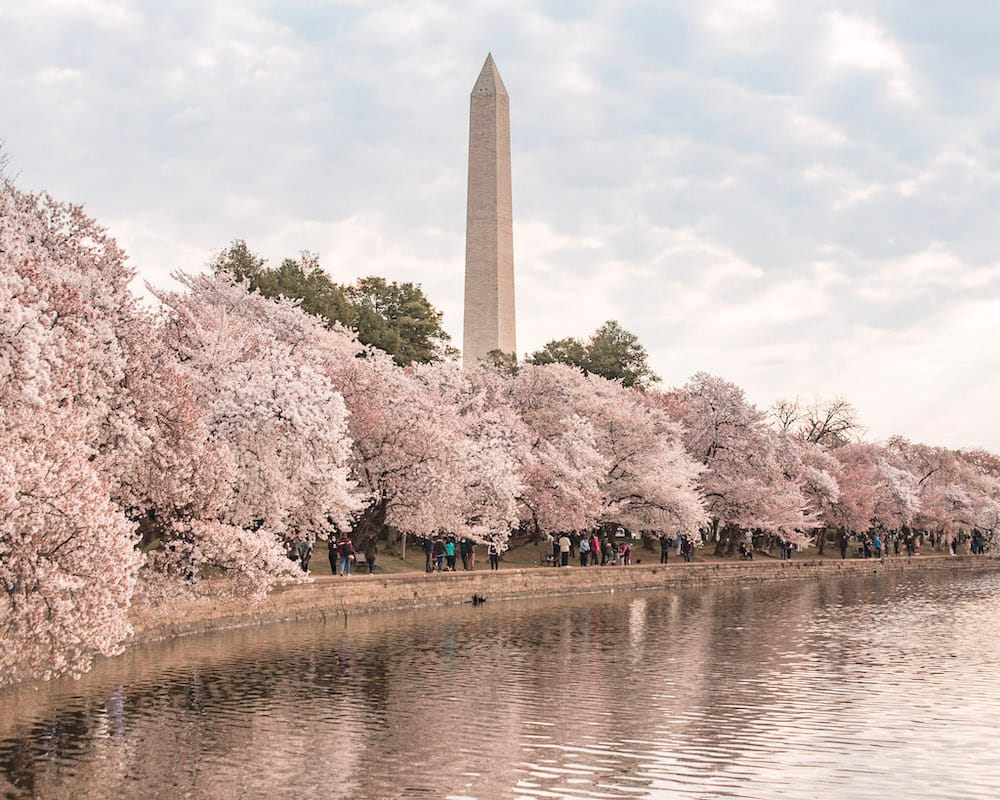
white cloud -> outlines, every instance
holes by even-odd
[[[853,69],[881,73],[885,77],[887,90],[894,99],[910,102],[917,100],[910,68],[898,43],[875,22],[838,11],[826,14],[827,35],[826,56],[829,64],[838,69]]]
[[[421,283],[457,342],[461,337],[468,95],[487,51],[493,50],[511,97],[515,185],[515,259],[520,351],[536,349],[551,338],[586,334],[611,317],[637,332],[668,384],[703,368],[738,381],[761,403],[777,395],[845,393],[857,403],[876,436],[898,431],[937,443],[968,443],[968,421],[999,400],[989,379],[1000,290],[1000,233],[993,218],[1000,199],[1000,154],[992,144],[997,129],[995,59],[960,14],[943,30],[908,15],[906,4],[880,5],[878,17],[838,9],[819,17],[809,4],[752,0],[632,5],[619,3],[545,5],[527,0],[465,4],[433,0],[408,3],[146,5],[93,1],[0,4],[0,88],[6,111],[0,133],[23,185],[82,203],[120,239],[145,278],[165,286],[171,269],[197,269],[233,238],[244,238],[272,262],[312,249],[338,281],[372,273]],[[979,442],[1000,450],[1000,431],[983,429]]]

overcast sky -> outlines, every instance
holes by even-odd
[[[610,318],[638,334],[665,386],[679,385],[699,369],[736,381],[761,408],[782,397],[844,395],[856,404],[873,440],[899,433],[931,444],[1000,448],[1000,220],[1000,5],[992,0],[878,0],[854,2],[760,0],[484,2],[147,2],[0,0],[0,132],[20,186],[84,204],[118,238],[144,280],[165,288],[172,269],[200,270],[215,250],[240,237],[273,263],[308,249],[338,282],[373,274],[420,283],[461,345],[469,91],[491,50],[510,94],[518,348],[522,354],[564,336],[584,337]]]

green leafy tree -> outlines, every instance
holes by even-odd
[[[487,354],[484,363],[488,364],[502,374],[510,376],[516,375],[518,371],[518,367],[516,355],[512,353],[507,353],[499,349],[492,349]]]
[[[648,354],[636,335],[626,330],[617,321],[607,321],[585,342],[572,338],[551,341],[528,358],[529,362],[535,364],[563,363],[577,367],[586,373],[596,374],[611,380],[620,381],[624,386],[642,388],[661,380],[648,365]]]
[[[217,253],[209,265],[214,273],[228,272],[239,280],[250,279],[251,288],[255,289],[254,283],[265,268],[266,261],[251,251],[244,240],[234,240],[229,247]]]
[[[391,355],[396,363],[402,366],[414,363],[429,363],[455,357],[458,353],[448,345],[450,337],[441,326],[443,314],[433,307],[418,285],[408,282],[395,284],[375,275],[360,279],[345,289],[351,303],[353,315],[351,327],[357,332],[360,341],[375,346]]]
[[[535,352],[529,359],[531,363],[538,365],[557,363],[569,364],[586,371],[588,362],[587,345],[574,338],[567,338],[548,342],[541,350]]]
[[[250,250],[245,241],[236,239],[229,247],[217,254],[210,265],[215,272],[227,271],[240,280],[248,280],[250,289],[268,297],[281,296],[299,301],[303,310],[320,318],[329,326],[339,323],[355,331],[361,343],[379,348],[392,356],[397,365],[433,362],[455,357],[458,353],[448,345],[450,337],[441,327],[442,313],[434,308],[417,284],[389,282],[383,278],[374,276],[363,278],[350,285],[341,285],[334,282],[321,267],[316,254],[305,252],[297,259],[285,259],[278,268],[267,267],[265,260]]]

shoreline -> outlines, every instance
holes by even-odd
[[[990,571],[1000,569],[1000,560],[987,556],[920,555],[873,559],[807,559],[783,561],[764,560],[728,562],[648,564],[625,567],[509,568],[493,572],[486,569],[448,573],[403,572],[383,575],[319,576],[306,582],[277,586],[264,601],[254,604],[241,597],[208,597],[164,607],[135,609],[130,618],[136,633],[126,642],[126,650],[151,642],[210,631],[302,620],[334,618],[351,614],[365,614],[469,603],[475,594],[489,601],[666,589],[724,583],[751,583],[874,575],[931,570]]]

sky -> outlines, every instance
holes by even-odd
[[[523,355],[558,337],[586,337],[609,318],[638,334],[664,387],[679,386],[700,370],[733,380],[763,410],[778,399],[844,396],[854,403],[872,441],[898,434],[931,444],[1000,450],[1000,223],[1000,5],[990,0],[797,0],[397,2],[112,2],[108,0],[0,0],[0,135],[19,187],[85,205],[126,250],[142,284],[171,289],[173,270],[200,271],[218,249],[239,238],[273,264],[308,250],[339,283],[370,274],[420,283],[457,346],[461,346],[469,94],[489,51],[510,94],[518,351]]]

